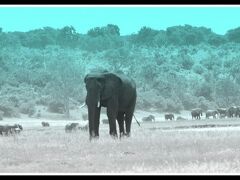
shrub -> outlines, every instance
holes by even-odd
[[[217,107],[216,103],[214,102],[212,102],[208,100],[203,97],[199,97],[198,100],[199,101],[198,106],[199,107],[205,111],[209,109],[216,109]]]
[[[168,112],[179,113],[181,109],[182,110],[183,110],[183,106],[181,102],[179,101],[178,101],[171,99],[166,99],[166,107],[165,111]]]
[[[54,113],[58,113],[63,114],[64,112],[64,104],[60,102],[54,101],[50,102],[48,105],[48,109],[46,109],[50,112]]]
[[[203,66],[199,64],[195,64],[193,67],[193,72],[197,73],[195,74],[200,74],[200,75],[204,73],[205,72],[205,68]]]
[[[178,58],[178,60],[177,60],[179,65],[184,69],[186,70],[190,70],[194,64],[195,62],[194,61],[190,56],[181,54]]]
[[[198,98],[188,93],[187,94],[183,94],[182,100],[182,104],[184,108],[184,109],[189,110],[194,109],[192,108],[198,107]]]
[[[25,102],[27,103],[22,103],[20,106],[20,112],[24,114],[28,114],[30,118],[36,111],[35,104],[30,102]]]
[[[37,105],[41,105],[46,106],[48,105],[49,97],[47,96],[42,96],[38,98],[37,98],[35,102]]]
[[[0,111],[4,112],[3,113],[3,116],[6,117],[18,117],[19,119],[20,115],[17,109],[14,107],[9,103],[1,103],[0,106]]]

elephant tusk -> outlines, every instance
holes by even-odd
[[[87,104],[85,103],[83,103],[79,108],[81,109],[82,108]]]
[[[98,101],[97,106],[99,109],[100,105],[100,101]]]

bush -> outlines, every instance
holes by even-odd
[[[204,73],[205,72],[205,68],[203,66],[199,64],[195,64],[193,67],[193,72],[197,73],[195,74],[200,74],[200,75]]]
[[[211,109],[209,110],[213,109],[216,109],[217,107],[216,103],[214,102],[212,102],[208,100],[203,97],[199,97],[198,100],[199,101],[198,106],[199,107],[205,111]]]
[[[30,118],[35,112],[36,114],[36,110],[35,105],[36,104],[29,102],[25,103],[22,103],[20,106],[20,112],[24,114],[28,114]]]
[[[239,37],[240,31],[240,27],[237,28],[229,30],[228,31],[226,34],[227,39],[230,41],[238,43],[240,42],[240,35]]]
[[[38,98],[35,102],[37,105],[41,105],[46,106],[48,105],[49,97],[47,96],[42,96]]]
[[[6,117],[15,117],[19,118],[20,116],[20,115],[17,109],[14,107],[9,103],[1,103],[0,106],[0,111],[4,112],[3,113],[3,116]]]
[[[183,110],[183,106],[181,102],[173,100],[174,99],[166,99],[166,107],[165,112],[169,112],[178,113],[181,111],[179,110]]]
[[[54,101],[50,102],[48,105],[48,109],[47,109],[49,112],[56,113],[64,114],[64,104],[60,102]]]
[[[198,98],[188,93],[187,94],[183,94],[182,101],[182,102],[184,109],[189,110],[193,109],[194,108],[198,107]]]

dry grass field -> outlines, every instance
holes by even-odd
[[[133,122],[131,138],[126,138],[114,140],[108,134],[108,125],[104,124],[100,124],[100,138],[90,143],[87,131],[81,131],[70,133],[65,133],[64,126],[67,122],[62,120],[48,120],[50,127],[41,127],[41,120],[34,120],[34,122],[21,119],[2,120],[1,124],[13,122],[22,124],[24,129],[19,135],[7,136],[0,136],[0,173],[33,173],[42,174],[51,173],[66,174],[70,173],[89,174],[156,174],[173,174],[177,173],[184,174],[229,174],[240,173],[240,119],[222,119],[175,121],[158,121],[154,123],[142,123],[140,128],[134,120]],[[200,125],[220,125],[222,126],[200,128]]]

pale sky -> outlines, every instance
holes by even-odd
[[[2,27],[4,32],[9,31],[26,31],[43,27],[48,26],[55,28],[61,28],[68,25],[72,25],[80,33],[86,33],[91,28],[105,26],[108,24],[114,24],[119,26],[121,35],[136,33],[144,26],[150,27],[157,30],[164,30],[168,27],[172,26],[188,24],[194,26],[204,26],[212,29],[212,31],[218,34],[225,34],[227,30],[235,28],[240,26],[240,6],[220,6],[215,7],[211,6],[182,6],[184,5],[176,6],[129,6],[126,5],[122,6],[68,6],[34,6],[2,6],[0,8],[0,27]]]

